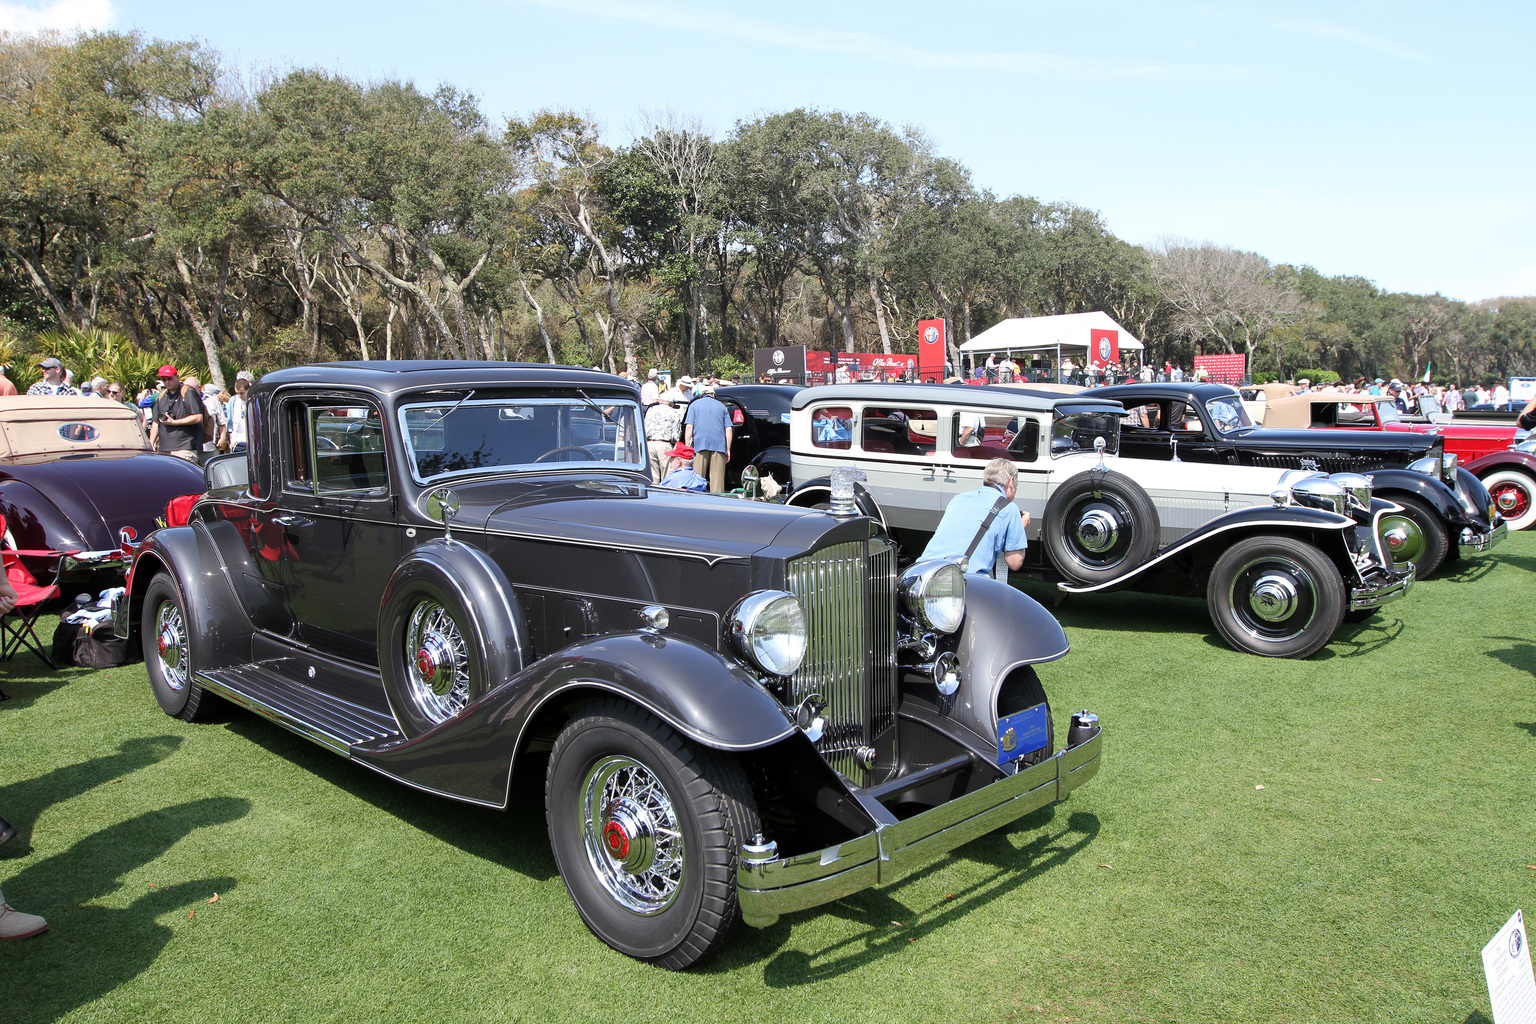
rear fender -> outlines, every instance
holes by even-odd
[[[1505,450],[1491,453],[1476,459],[1461,463],[1462,467],[1468,470],[1481,479],[1494,472],[1505,470],[1517,470],[1525,473],[1536,481],[1536,457],[1528,453],[1511,450]]]
[[[788,738],[794,730],[782,706],[758,681],[722,654],[688,640],[646,633],[614,634],[567,647],[532,664],[481,698],[457,717],[409,741],[375,748],[354,748],[352,758],[422,788],[493,806],[506,806],[514,767],[528,753],[538,753],[581,706],[601,697],[618,697],[644,708],[699,745],[728,752],[754,751]]]

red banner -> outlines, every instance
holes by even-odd
[[[1090,329],[1090,349],[1089,364],[1101,367],[1119,363],[1118,331],[1111,329]]]
[[[940,382],[944,380],[947,348],[946,322],[942,319],[918,321],[919,349],[919,379],[925,382],[930,381]]]
[[[1201,355],[1195,357],[1194,362],[1197,379],[1201,379],[1200,370],[1206,371],[1203,379],[1210,382],[1237,385],[1243,382],[1245,371],[1245,356],[1239,354]]]

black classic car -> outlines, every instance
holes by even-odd
[[[1414,562],[1420,578],[1435,571],[1446,559],[1463,558],[1487,551],[1504,539],[1508,531],[1483,481],[1444,453],[1444,439],[1436,433],[1264,428],[1252,422],[1237,390],[1221,384],[1148,383],[1097,388],[1088,394],[1121,402],[1129,411],[1121,427],[1120,454],[1131,458],[1186,461],[1227,465],[1317,469],[1329,473],[1360,473],[1371,478],[1375,495],[1400,506],[1379,521],[1383,542],[1396,563]]]
[[[716,396],[730,411],[734,430],[727,470],[728,485],[734,487],[740,483],[742,472],[748,465],[756,466],[762,476],[772,476],[784,487],[792,486],[789,445],[791,401],[802,388],[796,385],[768,384],[743,384],[717,388]]]
[[[895,879],[975,837],[1063,797],[1098,771],[1102,733],[1092,713],[1073,714],[1063,747],[1035,666],[1068,652],[1063,630],[1037,603],[999,583],[966,580],[952,563],[924,562],[898,572],[892,543],[841,491],[830,513],[662,489],[649,480],[637,391],[618,377],[572,369],[511,364],[387,362],[296,367],[268,375],[251,391],[250,451],[209,470],[223,484],[193,506],[188,524],[154,532],[139,551],[113,619],[120,635],[140,629],[152,692],[167,714],[196,721],[224,697],[363,765],[417,788],[478,805],[505,807],[513,786],[543,788],[553,854],[577,911],[596,935],[621,952],[674,969],[715,952],[738,915],[753,926]]]
[[[203,490],[203,476],[196,464],[151,451],[137,409],[101,398],[53,396],[0,397],[0,511],[5,518],[9,547],[24,550],[67,551],[61,578],[84,586],[121,580],[125,555],[155,528],[170,499]],[[24,558],[34,576],[51,579],[60,568],[56,559]]]

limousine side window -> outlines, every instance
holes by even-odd
[[[938,419],[936,410],[920,408],[886,408],[866,407],[861,418],[861,446],[865,452],[925,456],[931,456],[936,448]]]

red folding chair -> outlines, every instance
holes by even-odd
[[[52,550],[21,550],[5,547],[0,550],[8,581],[17,594],[17,602],[12,612],[0,617],[0,662],[8,661],[23,648],[33,651],[50,669],[57,669],[50,652],[35,633],[35,623],[45,603],[61,593],[57,575],[62,571],[64,552]],[[40,584],[22,561],[22,557],[56,558],[55,581],[49,585]],[[0,537],[6,536],[7,523],[4,516],[0,514]]]

